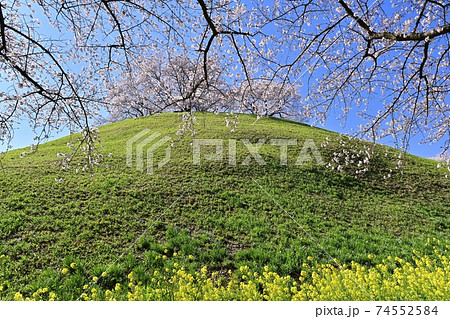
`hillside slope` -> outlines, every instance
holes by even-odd
[[[55,285],[62,268],[74,262],[84,267],[80,277],[98,276],[114,262],[117,269],[111,280],[111,286],[131,270],[144,272],[161,265],[155,256],[159,254],[183,254],[179,261],[188,269],[197,270],[206,265],[222,273],[247,265],[258,271],[266,265],[278,273],[297,277],[309,255],[319,262],[330,263],[330,256],[344,263],[355,261],[365,265],[374,265],[390,255],[409,259],[412,250],[427,252],[427,238],[447,239],[450,232],[450,202],[449,181],[433,161],[407,155],[402,173],[394,169],[399,152],[380,145],[368,171],[361,179],[319,165],[312,152],[307,152],[311,159],[300,165],[294,165],[306,141],[312,139],[326,164],[340,147],[338,134],[298,123],[272,118],[257,119],[249,115],[241,115],[235,132],[225,125],[225,114],[197,113],[196,136],[188,134],[175,135],[181,123],[180,114],[164,114],[119,122],[101,127],[99,132],[104,158],[102,164],[88,172],[76,171],[76,164],[68,170],[61,170],[56,153],[68,153],[67,143],[76,139],[76,135],[40,145],[37,151],[20,157],[24,150],[9,151],[1,160],[0,190],[0,283],[7,281],[11,291],[33,292],[43,284]],[[131,168],[126,166],[126,141],[145,129],[162,134],[155,141],[167,135],[173,139],[170,162],[159,168],[155,166],[153,176],[137,170],[135,157]],[[223,155],[222,160],[208,161],[203,155],[215,153],[215,146],[203,146],[199,165],[193,165],[193,138],[198,139],[222,139]],[[280,146],[270,144],[271,139],[297,139],[298,145],[288,147],[287,166],[280,159]],[[244,143],[255,145],[261,139],[266,140],[258,150],[265,165],[259,165]],[[78,278],[66,286],[67,299],[80,291]],[[155,163],[163,160],[168,143],[155,152]],[[236,142],[236,164],[231,166],[229,149]],[[328,137],[328,147],[321,147]]]

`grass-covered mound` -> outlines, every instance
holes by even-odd
[[[426,246],[427,238],[446,239],[449,233],[449,182],[434,161],[403,154],[403,171],[395,170],[398,151],[378,145],[368,171],[360,178],[354,179],[351,168],[342,173],[318,164],[310,152],[312,160],[294,166],[305,140],[312,139],[327,163],[341,147],[338,134],[294,122],[268,118],[257,120],[251,115],[240,115],[238,128],[233,132],[225,124],[224,115],[198,113],[195,137],[188,134],[176,135],[180,122],[180,114],[164,114],[114,123],[100,128],[100,139],[103,146],[104,159],[101,165],[87,172],[76,170],[76,158],[70,169],[61,171],[56,153],[68,153],[67,143],[77,140],[75,135],[40,145],[37,151],[20,157],[24,150],[9,151],[1,160],[0,189],[0,277],[1,299],[13,299],[17,291],[28,298],[40,288],[56,292],[59,299],[77,299],[83,292],[83,286],[107,270],[107,277],[100,289],[112,291],[117,283],[125,284],[130,273],[141,274],[142,286],[150,286],[154,270],[169,268],[174,261],[156,257],[181,253],[177,264],[193,275],[206,266],[210,275],[215,272],[225,277],[247,265],[252,272],[263,274],[265,266],[278,275],[299,278],[309,255],[319,264],[332,264],[331,256],[343,264],[357,263],[365,267],[375,267],[392,255],[412,264],[412,250],[428,254],[432,253]],[[174,139],[170,162],[150,175],[126,166],[126,141],[146,128]],[[202,155],[201,165],[193,165],[192,138],[223,139],[223,161],[206,161]],[[258,150],[267,165],[258,165],[254,159],[247,165],[240,165],[250,153],[241,140],[248,139],[254,146],[260,138],[266,141]],[[280,164],[280,147],[268,143],[272,139],[298,139],[298,146],[288,146],[288,165]],[[229,165],[229,139],[237,140],[236,165]],[[70,270],[73,262],[81,268],[76,274],[63,275],[63,269]],[[156,161],[164,157],[164,146],[155,155]],[[215,147],[205,147],[203,151],[212,153]],[[367,144],[352,142],[362,148]],[[328,138],[330,142],[322,148]]]

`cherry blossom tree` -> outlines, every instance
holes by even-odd
[[[241,93],[242,105],[228,105],[236,111],[252,111],[252,103],[243,103],[259,96],[260,84],[275,83],[273,87],[281,87],[279,101],[283,101],[282,95],[293,87],[303,95],[293,109],[320,122],[337,113],[344,119],[349,116],[361,116],[358,136],[376,140],[391,135],[399,148],[408,148],[410,137],[419,133],[426,142],[442,141],[447,149],[450,145],[450,111],[448,98],[450,74],[449,2],[433,0],[370,0],[251,0],[240,2],[228,0],[170,0],[156,1],[134,0],[12,0],[0,5],[0,61],[2,72],[0,76],[0,140],[10,138],[15,121],[26,116],[32,124],[45,133],[68,123],[72,128],[89,132],[91,120],[106,106],[108,86],[127,73],[130,87],[141,85],[132,75],[133,70],[144,69],[145,62],[162,53],[169,59],[163,63],[165,72],[178,62],[175,57],[189,56],[185,70],[199,75],[185,83],[190,90],[181,92],[170,91],[172,101],[184,100],[176,106],[183,110],[199,108],[190,97],[206,97],[208,89],[214,90],[216,62],[220,61],[219,69],[227,72],[226,83]],[[275,103],[263,114],[283,113],[279,103]],[[163,106],[151,112],[165,111]],[[198,62],[203,72],[201,76],[198,72]],[[189,61],[196,61],[192,70]],[[140,59],[144,59],[141,64],[134,63]]]
[[[132,65],[131,69],[120,75],[119,80],[112,82],[107,93],[108,109],[111,115],[109,121],[115,121],[127,118],[145,116],[163,112],[173,111],[184,112],[222,110],[226,108],[228,95],[228,88],[224,78],[224,71],[218,62],[210,58],[207,65],[208,79],[209,83],[207,85],[203,68],[203,63],[190,59],[186,55],[174,56],[155,55],[138,61]]]
[[[236,111],[250,113],[260,116],[268,116],[295,117],[301,114],[300,96],[297,85],[276,81],[260,80],[226,81],[233,76],[227,72],[217,59],[209,58],[207,64],[208,84],[206,80],[202,60],[196,61],[184,56],[169,57],[161,56],[153,56],[146,59],[140,59],[130,71],[120,75],[120,79],[112,83],[107,94],[108,110],[111,115],[109,120],[113,121],[171,111],[185,112],[200,111],[216,112],[221,111]]]
[[[298,86],[297,85],[273,80],[245,80],[231,88],[228,95],[228,105],[235,106],[231,109],[236,109],[241,112],[251,113],[260,116],[276,116],[292,118],[304,116],[304,112],[300,103],[301,99]]]

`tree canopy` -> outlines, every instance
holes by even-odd
[[[249,0],[245,1],[217,0],[177,0],[169,1],[121,0],[14,0],[0,4],[0,140],[7,141],[12,135],[15,122],[26,117],[42,136],[67,124],[73,130],[91,131],[90,122],[103,109],[113,110],[121,116],[136,116],[166,111],[173,105],[181,111],[206,110],[222,110],[270,115],[298,116],[324,122],[329,115],[336,112],[344,119],[352,114],[360,116],[363,124],[358,129],[359,136],[376,140],[388,135],[393,137],[398,147],[407,148],[411,135],[421,134],[426,142],[443,141],[447,149],[450,145],[450,109],[448,100],[450,69],[450,25],[448,16],[450,5],[447,1],[424,0],[382,1],[344,0]]]

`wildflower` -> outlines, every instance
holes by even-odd
[[[55,301],[57,297],[56,293],[52,292],[50,292],[49,297],[49,301]]]
[[[20,292],[16,292],[14,296],[14,300],[17,301],[23,301],[23,296]]]
[[[135,276],[134,278],[134,272],[133,271],[129,273],[127,277],[130,281],[134,281]]]
[[[62,269],[62,274],[65,275],[69,272],[69,269],[65,268]]]
[[[107,276],[107,272],[103,272],[101,275],[101,277],[106,277]]]
[[[91,279],[95,282],[99,281],[98,280],[98,277],[95,276]]]
[[[70,265],[71,268],[74,269],[78,266],[77,265],[75,262],[72,262]]]

